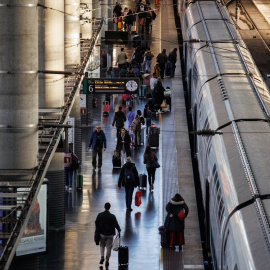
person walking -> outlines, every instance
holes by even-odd
[[[134,20],[134,16],[132,11],[130,8],[125,18],[125,24],[127,28],[127,30],[130,34],[131,32],[131,28],[133,24]]]
[[[113,239],[115,234],[115,230],[116,228],[119,234],[121,231],[121,229],[115,216],[109,212],[111,205],[108,201],[104,206],[105,210],[97,215],[97,217],[95,221],[96,230],[100,235],[100,256],[101,254],[100,264],[103,264],[105,259],[104,255],[105,251],[105,246],[106,248],[106,259],[105,266],[107,270],[109,266],[109,260],[111,255],[111,251],[113,243]]]
[[[88,147],[88,151],[92,146],[93,153],[92,154],[92,162],[93,172],[95,172],[96,168],[96,159],[98,155],[98,171],[101,171],[102,163],[102,153],[104,150],[105,152],[107,147],[106,144],[106,138],[105,134],[102,129],[101,131],[101,126],[99,125],[97,125],[95,130],[91,135]]]
[[[164,225],[164,229],[168,230],[170,235],[170,248],[175,249],[175,246],[179,246],[179,250],[182,250],[182,247],[185,243],[184,234],[185,224],[184,220],[180,220],[178,216],[179,211],[183,209],[184,211],[185,217],[187,217],[189,210],[182,196],[178,193],[176,193],[166,206],[167,215],[165,221]]]
[[[64,156],[64,161],[65,179],[65,184],[66,190],[72,191],[73,182],[73,178],[74,172],[75,171],[78,169],[79,169],[80,162],[78,158],[74,152],[72,150],[71,146],[69,146],[69,152],[65,153]]]
[[[132,112],[132,107],[129,107],[129,113],[127,115],[128,123],[128,127],[129,133],[131,137],[132,142],[133,140],[133,132],[131,135],[130,128],[130,127],[133,121],[135,116],[135,112],[133,110]]]
[[[141,125],[140,116],[137,114],[134,119],[130,127],[130,128],[134,135],[134,145],[135,149],[138,149],[141,144]]]
[[[154,53],[150,50],[150,47],[148,47],[144,54],[145,62],[145,70],[149,70],[148,71],[150,74],[151,72],[152,58],[154,57]]]
[[[144,157],[144,164],[146,164],[146,169],[148,174],[148,178],[149,188],[151,192],[154,188],[155,175],[156,167],[155,169],[152,165],[153,158],[154,159],[157,161],[158,159],[156,155],[152,150],[150,146],[147,146],[145,150]]]
[[[132,211],[133,209],[131,208],[133,192],[135,187],[137,187],[139,184],[139,179],[138,172],[136,168],[135,163],[132,163],[130,157],[128,157],[125,164],[124,165],[121,169],[118,182],[118,187],[120,190],[121,186],[125,186],[126,200],[126,207],[127,211]]]
[[[157,82],[157,75],[155,71],[153,74],[153,75],[150,80],[150,88],[152,97],[153,99],[153,94],[154,88]]]
[[[125,64],[128,58],[125,52],[124,53],[124,48],[121,48],[121,50],[117,56],[116,64],[117,62],[118,64],[118,68],[121,69],[122,69],[122,68]]]
[[[120,134],[118,135],[116,149],[117,150],[119,151],[121,158],[121,166],[123,166],[125,161],[126,157],[130,157],[131,155],[130,145],[131,141],[130,137],[128,133],[125,129],[126,128],[122,128]]]
[[[117,1],[116,4],[113,10],[113,13],[115,13],[117,17],[117,23],[118,21],[118,16],[119,18],[122,14],[122,10],[121,3],[120,5]]]
[[[174,77],[176,65],[177,59],[177,48],[174,48],[172,52],[169,53],[168,58],[168,59],[170,63],[171,68],[171,72],[170,77]]]
[[[163,49],[162,53],[158,54],[157,59],[156,57],[156,61],[159,65],[160,69],[160,73],[161,79],[164,79],[164,76],[165,66],[167,62],[167,60],[166,49]]]
[[[153,116],[151,110],[150,112],[149,106],[147,103],[145,106],[144,113],[144,117],[146,120],[146,136],[148,136],[148,132],[149,128],[151,125],[152,119],[153,121]]]
[[[119,133],[120,135],[121,128],[125,127],[124,126],[124,122],[126,121],[126,116],[122,111],[122,106],[119,106],[119,110],[116,112],[115,112],[113,121],[112,126],[114,126],[114,123],[117,129],[117,133],[116,136],[118,138]]]

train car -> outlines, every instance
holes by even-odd
[[[190,2],[182,18],[182,30],[184,42],[183,52],[190,111],[192,116],[193,128],[197,133],[194,144],[196,156],[198,163],[205,214],[205,222],[212,255],[214,269],[239,270],[245,270],[249,269],[264,270],[270,268],[270,228],[269,224],[270,208],[270,101],[269,92],[246,46],[231,19],[225,7],[219,1],[194,1]],[[201,136],[204,134],[214,134],[211,136]],[[200,133],[203,129],[209,131]]]

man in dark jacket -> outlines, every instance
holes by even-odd
[[[98,154],[98,170],[101,171],[102,163],[102,151],[105,151],[107,147],[106,144],[106,138],[105,134],[102,129],[101,131],[101,126],[97,124],[96,129],[92,134],[89,141],[88,150],[92,147],[93,151],[92,157],[92,161],[93,171],[95,171],[96,167],[96,158]]]
[[[135,186],[136,188],[139,184],[139,179],[138,172],[135,166],[135,163],[132,163],[130,157],[127,157],[126,162],[122,168],[121,169],[119,177],[118,186],[119,190],[121,188],[121,184],[123,186],[125,186],[126,200],[126,205],[127,211],[131,211],[133,210],[131,207],[132,199],[134,188]]]
[[[122,128],[124,127],[124,123],[126,120],[126,115],[122,112],[122,108],[123,107],[119,106],[119,110],[116,112],[115,113],[112,125],[113,127],[115,123],[115,125],[117,129],[117,135],[116,133],[117,139],[120,133],[121,129]]]
[[[120,134],[118,135],[116,149],[119,153],[121,157],[121,166],[123,166],[125,161],[126,157],[130,157],[131,155],[130,145],[131,141],[130,135],[128,133],[125,129],[126,128],[122,128]]]
[[[121,6],[117,1],[116,4],[113,10],[113,13],[115,13],[117,17],[117,18],[121,16],[122,14],[122,7]]]
[[[105,247],[107,248],[106,261],[105,265],[107,270],[109,266],[109,259],[111,255],[111,251],[113,242],[113,239],[115,234],[115,230],[116,228],[120,234],[121,229],[115,216],[109,212],[111,206],[109,202],[107,202],[104,207],[105,211],[98,214],[98,215],[95,222],[96,228],[96,232],[97,230],[100,235],[100,251],[101,257],[100,264],[103,264],[104,260],[104,257]]]

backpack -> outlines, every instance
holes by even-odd
[[[130,186],[132,186],[134,183],[134,175],[133,170],[132,172],[134,166],[130,167],[132,168],[125,168],[125,177],[124,179],[125,185]]]
[[[130,127],[131,131],[135,132],[133,131],[138,130],[139,130],[140,124],[140,119],[136,118],[135,117]]]
[[[151,51],[148,51],[146,54],[146,60],[152,60],[152,56]]]

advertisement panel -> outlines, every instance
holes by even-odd
[[[32,212],[22,238],[18,246],[16,251],[16,255],[19,256],[30,254],[43,252],[46,251],[47,215],[47,185],[42,185],[33,208]],[[28,191],[29,189],[22,188],[18,188],[18,192]],[[18,198],[18,206],[20,203],[20,198]]]

